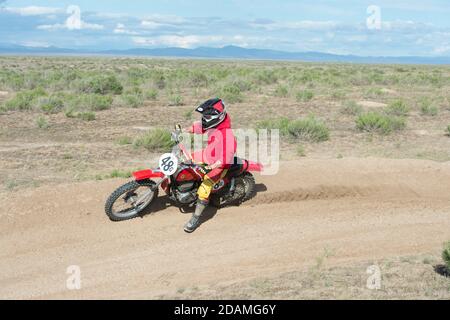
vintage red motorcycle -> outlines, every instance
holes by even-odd
[[[207,172],[207,166],[193,162],[190,154],[182,143],[182,130],[178,124],[172,134],[174,145],[171,153],[166,153],[160,157],[159,168],[152,170],[144,170],[133,173],[134,180],[122,185],[111,194],[105,203],[105,212],[112,221],[121,221],[138,217],[158,196],[160,187],[179,208],[195,206],[197,198],[197,190]],[[228,170],[225,176],[215,185],[210,198],[210,204],[218,208],[231,205],[237,205],[255,196],[255,179],[252,172],[262,172],[263,166],[258,163],[235,157],[234,162]]]

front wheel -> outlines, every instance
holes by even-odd
[[[148,179],[143,181],[132,181],[123,185],[114,191],[107,200],[105,206],[105,212],[111,221],[122,221],[132,219],[138,216],[158,195],[158,188],[155,187],[156,183]]]

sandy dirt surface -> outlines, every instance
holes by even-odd
[[[207,219],[194,234],[185,234],[181,228],[189,216],[169,204],[164,196],[160,196],[148,214],[141,218],[125,222],[115,223],[108,220],[103,210],[105,197],[126,180],[118,179],[42,187],[4,194],[1,199],[0,242],[0,298],[120,298],[154,298],[173,294],[181,288],[206,285],[231,284],[256,277],[270,276],[306,268],[328,247],[335,252],[329,263],[338,265],[371,259],[379,259],[411,254],[438,253],[443,242],[450,238],[450,163],[439,163],[421,160],[350,159],[289,161],[283,163],[277,176],[257,176],[258,192],[257,197],[242,206],[207,212]],[[81,290],[66,289],[67,267],[74,264],[81,268]]]

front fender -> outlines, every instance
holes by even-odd
[[[136,181],[147,180],[147,179],[156,178],[163,178],[164,176],[164,174],[158,171],[154,171],[149,169],[145,170],[143,170],[135,172],[132,174]]]

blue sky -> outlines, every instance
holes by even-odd
[[[138,47],[176,47],[193,48],[201,46],[221,47],[226,45],[292,51],[317,51],[330,53],[372,56],[394,56],[407,55],[430,56],[450,56],[450,2],[446,0],[413,1],[361,0],[332,1],[256,0],[189,1],[185,0],[120,0],[68,0],[58,1],[0,0],[0,45],[19,45],[39,47],[54,46],[67,48],[104,49],[124,49]]]

